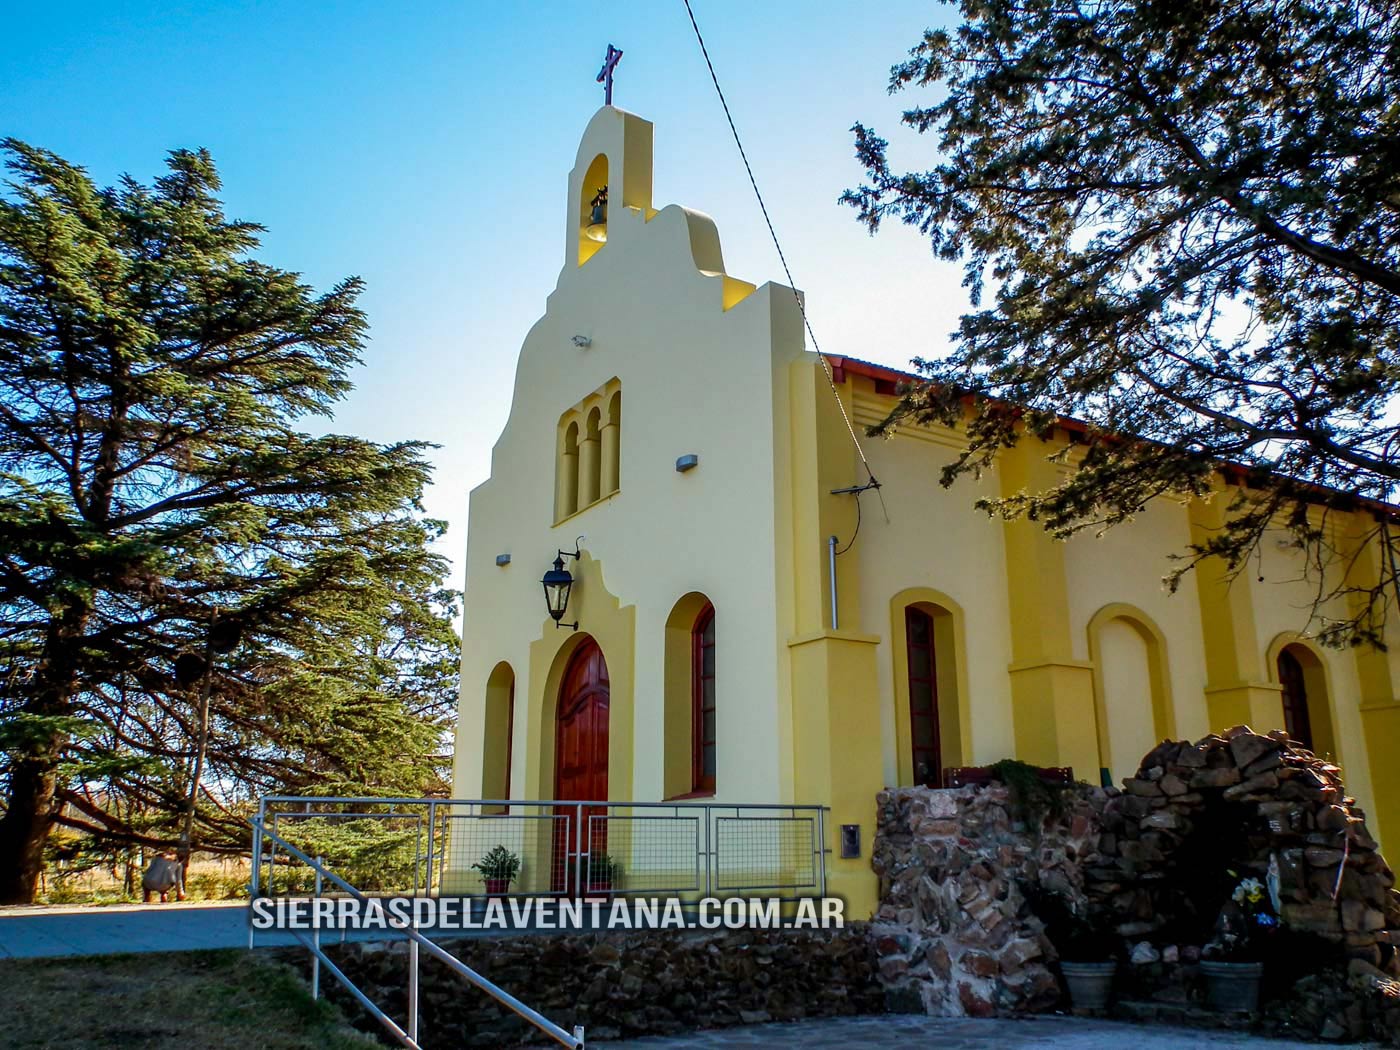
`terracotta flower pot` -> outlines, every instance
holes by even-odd
[[[1061,968],[1068,991],[1072,1007],[1078,1010],[1101,1011],[1106,1010],[1110,997],[1113,979],[1117,968],[1116,960],[1093,962],[1061,962]]]
[[[486,878],[484,881],[487,894],[494,896],[498,896],[503,895],[508,892],[509,885],[511,880],[499,878]]]
[[[1203,960],[1200,964],[1201,972],[1206,977],[1208,1001],[1211,1007],[1222,1012],[1253,1013],[1258,1007],[1260,984],[1265,964],[1258,962],[1229,962],[1214,960]]]

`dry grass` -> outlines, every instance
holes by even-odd
[[[53,959],[0,960],[0,987],[4,1002],[0,1047],[16,1050],[107,1050],[114,1047],[133,1050],[293,1050],[298,1047],[331,1050],[365,1050],[382,1045],[350,1028],[332,1005],[312,1000],[304,983],[286,966],[246,951],[230,950]]]
[[[139,866],[133,871],[135,892],[124,893],[123,882],[117,871],[99,867],[77,872],[50,869],[44,872],[35,903],[48,904],[82,904],[98,906],[139,902],[142,897],[140,887],[142,871]],[[237,857],[214,857],[196,854],[192,861],[186,879],[187,900],[218,900],[239,899],[247,896],[250,873],[248,860]]]

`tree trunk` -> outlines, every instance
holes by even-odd
[[[44,849],[56,815],[55,800],[60,738],[54,738],[45,750],[48,755],[30,757],[17,762],[12,767],[6,813],[0,819],[0,905],[33,903],[44,861]]]
[[[35,738],[18,747],[12,759],[8,796],[4,815],[0,819],[0,905],[33,903],[44,865],[44,849],[60,808],[56,798],[58,767],[68,737],[51,724],[47,733],[37,733]],[[22,707],[22,713],[46,720],[68,715],[78,680],[76,658],[89,615],[87,609],[71,608],[50,622],[31,701]]]

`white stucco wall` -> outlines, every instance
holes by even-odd
[[[774,362],[801,354],[801,344],[772,348],[774,316],[795,310],[791,290],[765,285],[727,311],[722,309],[722,279],[697,270],[693,239],[715,236],[709,219],[672,205],[650,215],[612,203],[607,244],[582,266],[566,258],[555,290],[520,351],[510,417],[493,450],[491,478],[471,492],[463,637],[463,688],[455,764],[456,794],[472,798],[480,783],[485,681],[498,660],[507,660],[517,673],[512,796],[521,797],[528,748],[523,700],[539,685],[530,681],[529,643],[548,629],[539,579],[560,548],[571,550],[578,535],[587,554],[601,563],[607,590],[636,609],[634,798],[662,798],[664,625],[675,602],[690,591],[704,592],[715,604],[719,657],[717,666],[718,798],[770,801],[780,798],[774,512]],[[619,492],[553,526],[556,425],[561,414],[615,377],[622,383]],[[614,174],[622,169],[620,112],[604,109],[593,119],[581,145],[573,186],[596,153],[608,150]],[[674,467],[678,455],[698,454],[699,467],[681,475]],[[570,343],[576,334],[592,340],[584,351]],[[495,558],[510,553],[511,565],[497,568]]]

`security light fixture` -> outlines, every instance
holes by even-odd
[[[591,338],[585,335],[577,334],[571,337],[572,344],[579,349],[588,349],[591,345]]]

